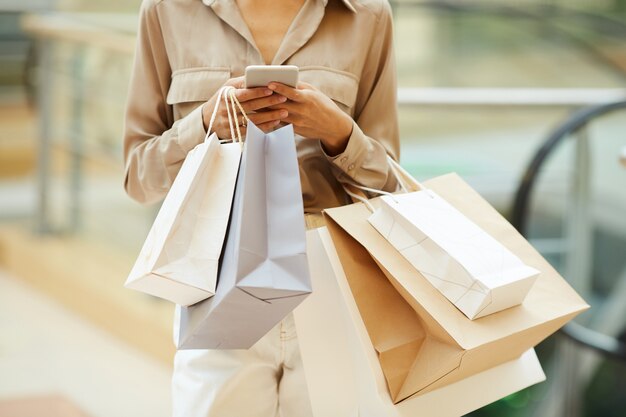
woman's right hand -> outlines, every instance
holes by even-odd
[[[263,131],[268,132],[272,130],[279,125],[282,119],[288,117],[287,111],[280,109],[263,109],[285,102],[286,98],[265,87],[249,88],[244,88],[244,77],[239,77],[228,80],[224,85],[228,86],[236,87],[235,94],[250,120]],[[216,133],[220,139],[225,139],[230,138],[231,134],[226,107],[223,98],[218,109],[216,117],[211,130]],[[207,130],[217,99],[218,94],[217,92],[203,105],[202,116],[205,131]],[[246,133],[245,120],[238,108],[237,117],[237,122],[240,126],[240,131],[243,137]]]

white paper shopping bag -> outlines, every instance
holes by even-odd
[[[532,348],[516,359],[486,370],[424,394],[416,394],[396,404],[392,401],[375,349],[371,342],[330,237],[325,227],[308,231],[307,240],[310,270],[315,292],[294,311],[299,341],[314,417],[338,416],[355,417],[458,417],[545,379],[543,372]]]
[[[266,134],[251,123],[248,123],[247,135],[235,195],[227,240],[220,271],[216,295],[212,298],[189,307],[180,309],[178,330],[176,335],[178,349],[242,349],[249,348],[298,305],[311,291],[306,252],[305,227],[303,204],[293,129],[290,125]]]
[[[425,190],[412,193],[382,196],[380,208],[369,219],[370,223],[435,287],[471,320],[521,304],[538,276],[539,271],[523,263],[520,259],[432,190]]]
[[[124,286],[184,305],[190,305],[212,296],[215,292],[219,261],[226,233],[241,156],[241,143],[221,143],[215,133],[208,135],[205,140],[188,153],[157,215],[136,262]],[[222,94],[229,90],[222,89],[217,100],[216,111]]]

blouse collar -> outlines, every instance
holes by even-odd
[[[354,0],[341,0],[341,3],[349,10],[354,13],[358,12],[352,4],[352,1],[356,1]],[[225,1],[223,0],[202,0],[202,1],[205,5],[210,6],[217,2],[221,1]],[[324,6],[326,6],[329,0],[322,0]],[[233,0],[229,0],[227,1],[231,1]]]

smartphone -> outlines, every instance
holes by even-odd
[[[295,88],[298,81],[298,67],[293,65],[252,65],[245,68],[245,84],[246,88],[261,87],[267,86],[271,82],[278,82]]]

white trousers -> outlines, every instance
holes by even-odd
[[[252,347],[247,350],[181,350],[176,353],[172,385],[173,417],[311,417],[312,413],[304,373],[293,316],[290,314]]]

